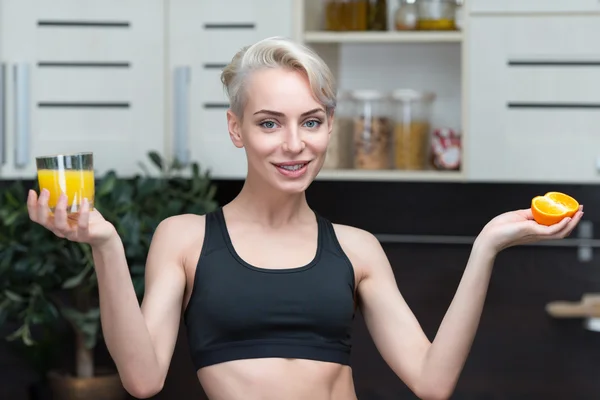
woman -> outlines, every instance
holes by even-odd
[[[425,399],[447,399],[453,391],[476,332],[495,257],[502,249],[520,244],[566,237],[581,219],[582,212],[551,227],[535,224],[528,209],[502,214],[488,223],[477,237],[460,285],[433,343],[429,341],[398,290],[387,256],[374,236],[360,229],[331,223],[315,213],[306,202],[305,192],[323,165],[334,116],[336,91],[330,70],[316,54],[306,48],[283,39],[271,37],[239,52],[221,74],[232,105],[227,114],[229,134],[234,145],[245,150],[249,172],[242,190],[234,200],[208,215],[180,215],[162,221],[154,235],[146,265],[146,291],[140,308],[128,270],[123,245],[112,224],[85,203],[76,222],[68,222],[64,195],[52,217],[47,208],[48,192],[29,192],[28,206],[31,219],[53,231],[60,238],[91,244],[99,286],[101,315],[104,337],[126,389],[135,397],[146,398],[160,391],[165,381],[182,316],[186,323],[191,351],[199,380],[210,400],[356,400],[349,360],[352,322],[356,306],[360,307],[370,332],[384,360],[418,397]]]

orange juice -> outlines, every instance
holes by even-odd
[[[61,193],[65,193],[68,198],[67,212],[77,212],[84,198],[87,198],[90,204],[90,210],[93,209],[95,189],[94,174],[94,170],[64,170],[40,169],[38,172],[38,179],[40,191],[45,188],[50,192],[48,203],[51,210],[54,211],[58,200]]]

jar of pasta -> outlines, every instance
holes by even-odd
[[[393,154],[394,166],[396,169],[411,170],[421,170],[426,169],[428,159],[431,129],[430,117],[432,105],[435,98],[435,94],[407,89],[401,89],[392,92],[393,116]]]
[[[333,124],[325,159],[323,166],[324,169],[349,169],[353,167],[353,133],[352,104],[350,101],[350,96],[348,92],[339,92],[337,100],[337,105],[333,119]]]
[[[390,112],[390,103],[388,98],[385,93],[372,90],[358,90],[351,93],[354,106],[354,119],[353,123],[354,139],[354,169],[376,170],[391,169],[391,123],[389,118]]]

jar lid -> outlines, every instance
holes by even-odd
[[[431,92],[421,92],[416,90],[410,89],[397,89],[392,92],[391,96],[394,100],[409,101],[419,101],[423,100],[428,101],[432,101],[436,98],[435,93]]]
[[[353,99],[360,100],[378,100],[383,99],[386,97],[385,93],[375,90],[355,90],[350,92]]]

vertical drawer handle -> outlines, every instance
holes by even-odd
[[[3,62],[0,65],[0,166],[5,165],[6,161],[6,142],[7,138],[6,131],[6,66]]]
[[[190,86],[191,70],[189,66],[181,66],[174,69],[174,107],[173,111],[174,119],[174,155],[177,161],[184,165],[190,162],[189,135],[189,116]]]
[[[15,136],[16,140],[15,151],[15,166],[18,168],[24,168],[30,161],[29,147],[30,143],[30,71],[29,64],[16,64],[14,67],[14,98],[15,120]]]

